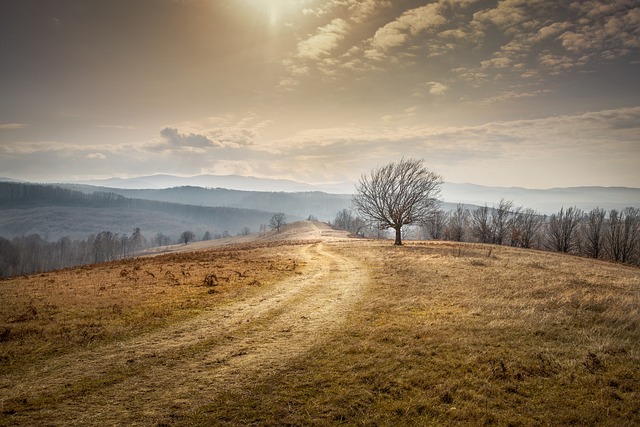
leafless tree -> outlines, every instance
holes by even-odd
[[[490,209],[486,206],[479,207],[474,210],[471,215],[471,227],[473,235],[479,242],[484,243],[491,243],[492,241],[491,221],[490,214]]]
[[[455,210],[450,213],[448,222],[447,226],[445,230],[445,235],[446,239],[453,241],[463,241],[466,231],[468,227],[469,219],[469,211],[465,209],[462,204],[458,204]]]
[[[562,207],[558,214],[552,214],[549,218],[547,225],[547,243],[550,249],[560,252],[571,252],[575,246],[575,232],[580,220],[582,216],[582,212],[574,206],[565,210]]]
[[[586,256],[598,259],[602,256],[606,222],[606,211],[600,208],[596,208],[587,213],[581,227],[581,231],[583,244],[582,251]]]
[[[424,226],[424,231],[429,238],[436,240],[440,240],[444,238],[445,233],[445,229],[448,223],[450,214],[441,210],[436,210],[430,217],[426,222]]]
[[[492,243],[500,245],[505,244],[505,241],[509,234],[511,223],[513,205],[513,201],[506,201],[505,199],[501,199],[497,207],[493,207],[491,219]]]
[[[511,225],[511,245],[513,246],[525,248],[531,248],[536,240],[540,229],[544,223],[544,216],[530,208],[523,209],[519,208],[515,210]]]
[[[353,214],[350,210],[344,209],[337,213],[333,223],[334,227],[340,229],[348,231],[354,234],[362,236],[364,234],[364,230],[370,225],[366,221],[358,216]]]
[[[180,237],[180,241],[184,243],[186,246],[191,240],[192,242],[195,238],[195,234],[191,231],[184,231],[181,235]]]
[[[286,216],[285,214],[280,212],[281,213],[275,213],[270,220],[269,225],[271,229],[275,229],[278,233],[280,231],[281,227],[285,225],[286,223]]]
[[[640,242],[640,211],[636,208],[628,207],[620,212],[612,209],[609,214],[609,226],[606,238],[606,252],[613,261],[626,262],[630,262],[631,258]]]
[[[438,207],[438,198],[442,181],[441,177],[425,167],[424,160],[412,159],[403,159],[398,162],[393,162],[375,169],[368,174],[363,174],[356,188],[356,193],[353,198],[354,205],[361,216],[371,222],[380,224],[381,229],[395,229],[395,245],[402,245],[402,227],[411,224],[423,225]]]
[[[158,246],[162,246],[169,245],[170,243],[170,238],[159,231],[154,237],[154,241],[157,247]]]

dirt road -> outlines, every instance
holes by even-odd
[[[212,310],[194,319],[127,341],[57,358],[43,366],[34,366],[22,378],[4,378],[0,390],[0,401],[25,399],[25,402],[43,399],[47,401],[46,410],[21,412],[12,419],[19,424],[63,425],[154,425],[176,411],[189,411],[207,403],[220,391],[243,388],[252,382],[267,379],[285,367],[294,359],[329,337],[335,332],[368,283],[367,270],[353,259],[338,254],[332,250],[332,237],[327,237],[324,242],[298,246],[298,257],[306,266],[299,274],[273,286],[259,290],[250,297]],[[323,230],[316,228],[312,232],[321,237]]]

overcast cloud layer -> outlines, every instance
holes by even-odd
[[[291,179],[312,183],[356,181],[363,171],[401,157],[421,157],[448,181],[535,188],[589,185],[640,187],[640,0],[490,0],[395,1],[375,0],[48,0],[0,0],[0,176],[39,181],[58,181],[157,174],[236,174]]]

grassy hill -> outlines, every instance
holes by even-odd
[[[298,223],[250,242],[116,262],[0,281],[0,290],[0,425],[102,425],[106,424],[173,425],[632,425],[640,424],[640,269],[554,253],[487,245],[438,242],[413,242],[397,248],[389,242],[351,239],[318,223]]]

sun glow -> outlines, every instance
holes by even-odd
[[[300,2],[293,0],[248,0],[251,5],[265,13],[268,18],[271,25],[276,25],[282,20],[283,16],[293,12],[295,10],[300,6]]]

